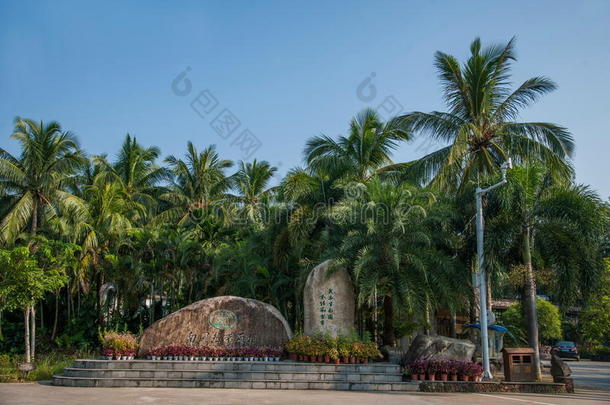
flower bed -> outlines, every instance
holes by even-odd
[[[277,347],[247,347],[225,348],[203,347],[180,346],[174,345],[154,348],[143,356],[150,360],[171,360],[194,361],[279,361],[284,349]]]
[[[415,361],[405,367],[403,373],[407,379],[413,380],[428,381],[480,381],[483,374],[483,369],[480,364],[470,361],[462,361],[443,359],[437,360],[421,360]]]
[[[374,342],[366,342],[353,338],[344,336],[332,337],[328,335],[318,335],[314,336],[300,335],[295,335],[286,345],[286,349],[289,354],[289,358],[294,361],[302,361],[339,364],[342,363],[350,364],[363,363],[368,363],[369,359],[380,358],[381,354]]]
[[[102,347],[102,355],[105,359],[109,360],[113,359],[118,360],[127,360],[134,359],[137,353],[138,343],[136,337],[130,333],[120,333],[111,331],[109,332],[100,333],[100,340]]]

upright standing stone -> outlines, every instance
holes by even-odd
[[[287,342],[292,335],[289,325],[279,311],[271,305],[252,299],[230,296],[221,296],[196,302],[177,311],[165,317],[154,323],[144,331],[140,341],[140,355],[155,347],[174,345],[181,345],[197,347],[205,346],[214,347],[247,347],[280,346]]]
[[[332,261],[327,260],[314,268],[307,278],[304,291],[304,334],[309,335],[317,333],[329,333],[334,336],[341,335],[348,335],[354,331],[355,313],[355,300],[353,284],[349,275],[345,269],[337,269],[331,273],[327,272]]]

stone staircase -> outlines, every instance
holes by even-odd
[[[115,360],[76,360],[73,366],[65,369],[64,374],[53,376],[53,385],[77,387],[160,387],[183,388],[214,388],[332,390],[381,391],[418,391],[419,383],[403,381],[398,365],[386,363],[356,364],[318,364],[287,361],[273,362],[248,361],[237,362],[219,361],[215,362],[189,361]]]

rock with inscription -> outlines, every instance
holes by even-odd
[[[331,261],[327,260],[314,268],[307,278],[304,290],[304,334],[309,335],[317,333],[329,333],[334,336],[341,335],[348,335],[354,331],[355,313],[355,300],[353,284],[347,270],[339,268],[329,272]]]
[[[271,305],[256,300],[230,296],[221,296],[196,302],[177,311],[159,320],[145,330],[140,340],[140,355],[155,347],[174,345],[181,345],[197,347],[247,347],[280,346],[287,342],[292,335],[290,326],[279,311]]]

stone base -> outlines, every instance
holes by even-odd
[[[226,361],[214,362],[168,361],[135,360],[131,361],[98,360],[77,360],[73,367],[66,368],[63,375],[54,376],[53,385],[81,387],[160,387],[183,388],[233,388],[256,389],[305,389],[328,390],[381,391],[417,391],[420,383],[412,382],[403,382],[399,366],[386,363],[377,363],[353,365],[349,364],[342,365],[302,363],[289,361],[273,362],[230,362]]]
[[[573,378],[569,377],[554,377],[553,379],[555,383],[564,384],[565,386],[566,392],[570,393],[574,393],[574,383]]]
[[[532,382],[466,382],[426,382],[420,383],[420,391],[425,392],[508,392],[531,393],[568,393],[566,384],[560,383]]]

